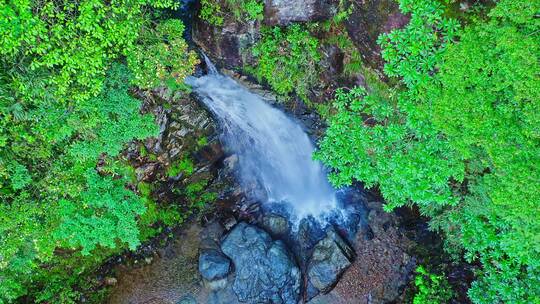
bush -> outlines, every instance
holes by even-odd
[[[252,52],[257,61],[257,65],[250,70],[261,80],[264,79],[269,83],[273,90],[279,94],[286,95],[294,91],[303,99],[307,99],[308,90],[318,79],[318,73],[317,66],[320,60],[320,56],[318,52],[318,40],[310,35],[308,31],[304,29],[298,24],[294,24],[284,30],[278,27],[270,28],[263,28],[261,31],[261,40],[253,47]]]
[[[413,299],[413,304],[436,304],[449,303],[449,300],[453,297],[454,293],[444,275],[437,275],[429,272],[422,266],[418,266],[416,270],[416,276],[414,281],[416,289],[418,290]]]
[[[221,26],[224,20],[223,13],[221,7],[220,2],[213,0],[201,0],[201,8],[199,13],[199,17],[209,23],[216,26]]]
[[[262,20],[264,16],[263,14],[264,10],[264,2],[260,0],[201,0],[201,9],[199,13],[200,18],[215,26],[222,26],[225,18],[228,13],[232,13],[235,20],[239,22],[243,22],[257,20]]]
[[[128,64],[134,75],[134,84],[143,89],[149,89],[161,86],[168,85],[169,87],[186,89],[184,82],[185,77],[193,73],[195,65],[199,63],[198,55],[193,51],[189,51],[186,41],[182,38],[185,28],[181,20],[170,19],[160,22],[153,28],[146,28],[142,33],[134,49],[127,57]]]
[[[460,153],[468,166],[467,196],[463,201],[459,215],[454,215],[460,230],[454,234],[460,238],[470,260],[478,258],[483,262],[485,272],[471,290],[472,299],[480,303],[493,303],[499,301],[513,303],[526,299],[533,302],[540,299],[540,288],[537,283],[540,270],[540,244],[537,240],[540,229],[540,215],[539,211],[540,193],[535,185],[540,179],[540,168],[534,164],[540,163],[540,84],[539,70],[540,36],[530,34],[540,29],[540,24],[533,18],[540,10],[540,2],[501,1],[490,13],[491,18],[487,23],[471,26],[461,33],[459,42],[448,48],[444,55],[444,60],[436,77],[436,83],[428,88],[427,93],[431,102],[431,119],[438,130],[445,134],[453,148]]]
[[[88,257],[96,247],[112,249],[101,251],[110,253],[121,244],[126,244],[133,250],[140,242],[136,218],[146,210],[139,197],[125,187],[127,180],[126,165],[115,158],[126,142],[135,139],[139,139],[158,134],[152,116],[139,114],[140,101],[128,95],[129,75],[127,68],[121,65],[114,65],[108,74],[103,93],[73,107],[69,115],[61,115],[66,112],[60,107],[50,107],[43,114],[42,123],[54,123],[50,127],[70,127],[69,131],[72,135],[52,147],[56,153],[45,164],[28,151],[25,157],[36,164],[29,169],[19,171],[26,175],[23,182],[9,184],[9,180],[2,180],[8,185],[1,194],[3,203],[0,208],[3,219],[0,225],[0,253],[2,260],[0,271],[2,282],[0,289],[3,300],[13,300],[26,293],[29,288],[35,288],[34,279],[44,285],[43,292],[56,287],[50,284],[64,284],[62,278],[58,276],[59,283],[52,279],[56,271],[68,278],[75,275],[70,281],[75,283],[77,276],[70,271],[82,267],[79,272],[95,265],[88,262],[99,263],[98,255]],[[1,161],[22,164],[23,160],[5,150]],[[43,297],[43,301],[60,301],[53,292],[50,299],[38,290],[34,296]],[[55,256],[57,248],[72,251],[73,255]],[[102,162],[99,172],[95,170],[98,159]],[[33,132],[43,131],[47,125],[42,125]],[[73,264],[60,264],[58,259],[69,261]],[[55,269],[56,265],[66,269]],[[63,290],[71,286],[63,285]]]

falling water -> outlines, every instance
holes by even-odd
[[[300,219],[309,215],[319,217],[334,209],[336,202],[336,193],[327,180],[323,166],[312,158],[314,147],[308,136],[299,125],[284,113],[268,104],[259,96],[251,92],[231,78],[220,74],[209,60],[206,58],[209,73],[199,78],[189,77],[187,82],[205,105],[210,109],[219,120],[222,130],[222,139],[227,148],[238,155],[239,169],[239,179],[245,189],[257,184],[266,194],[257,198],[268,203],[289,204]]]

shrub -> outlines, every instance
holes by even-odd
[[[318,74],[317,65],[320,60],[320,56],[318,52],[318,40],[310,35],[311,34],[296,23],[284,30],[278,27],[270,28],[263,28],[261,31],[261,40],[253,47],[252,52],[257,61],[257,65],[250,70],[261,80],[264,79],[269,83],[273,90],[279,94],[286,95],[294,91],[303,99],[307,99],[308,89],[318,80]]]
[[[201,9],[199,13],[200,18],[215,26],[222,26],[225,18],[229,12],[231,13],[235,20],[239,22],[243,22],[257,20],[262,20],[264,16],[263,14],[264,10],[264,2],[260,0],[201,0]]]
[[[262,20],[264,16],[263,14],[264,10],[264,2],[260,0],[226,0],[227,6],[232,12],[234,16],[237,21],[256,20]]]
[[[217,26],[221,26],[224,20],[223,13],[221,7],[220,2],[215,0],[201,0],[201,9],[199,13],[200,18],[213,25]]]
[[[437,275],[429,272],[422,266],[418,266],[416,270],[416,276],[414,281],[416,289],[418,290],[413,299],[413,304],[434,304],[449,303],[449,300],[453,297],[454,293],[444,275]]]
[[[143,89],[148,89],[166,85],[173,88],[187,88],[184,84],[185,77],[193,73],[195,65],[199,63],[198,55],[193,51],[189,51],[186,41],[182,38],[185,28],[183,24],[180,20],[171,19],[160,22],[153,28],[146,28],[142,33],[133,51],[129,53],[127,58],[129,66],[134,75],[134,84]]]

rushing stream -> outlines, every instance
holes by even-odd
[[[264,189],[263,194],[252,193],[258,201],[271,203],[288,203],[294,211],[293,217],[300,219],[310,215],[318,219],[336,206],[336,192],[327,181],[325,170],[320,163],[312,159],[314,146],[300,125],[281,111],[268,104],[259,96],[250,92],[231,78],[220,74],[209,60],[205,57],[208,68],[208,74],[198,78],[192,77],[188,78],[187,83],[192,86],[199,98],[214,114],[219,121],[222,128],[222,140],[230,151],[238,155],[240,168],[239,179],[245,189],[255,188]]]

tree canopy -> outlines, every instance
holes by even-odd
[[[65,303],[75,301],[77,293],[70,288],[76,281],[76,274],[97,265],[116,248],[135,248],[140,242],[137,219],[146,209],[140,197],[125,186],[132,175],[125,161],[117,156],[127,142],[156,135],[158,130],[152,116],[139,114],[140,102],[128,93],[131,82],[146,88],[156,87],[171,78],[180,84],[198,61],[181,37],[184,27],[179,20],[166,21],[159,9],[175,7],[173,0],[104,1],[100,0],[66,1],[50,1],[8,0],[0,2],[0,277],[0,303],[13,301],[33,289],[32,298],[37,302]],[[148,61],[159,62],[154,73],[141,75],[140,71],[148,66]],[[159,41],[146,39],[146,32],[157,32]],[[167,40],[159,40],[159,35],[172,37]]]
[[[475,22],[460,29],[457,22],[445,17],[442,5],[431,1],[403,1],[399,2],[403,12],[412,14],[408,26],[380,37],[386,74],[401,79],[402,85],[389,99],[359,88],[337,91],[335,105],[338,113],[330,119],[330,126],[316,156],[337,171],[330,177],[336,186],[349,184],[354,180],[362,181],[369,187],[378,186],[386,200],[388,210],[412,203],[417,204],[422,212],[432,218],[430,227],[444,231],[451,251],[464,251],[468,261],[478,260],[483,264],[482,272],[469,291],[470,298],[476,303],[534,303],[540,301],[540,166],[540,98],[540,49],[540,22],[537,15],[540,10],[540,1],[501,0],[490,12],[486,21]]]

